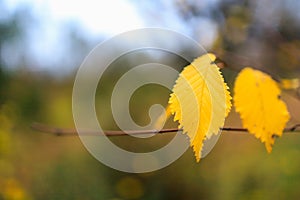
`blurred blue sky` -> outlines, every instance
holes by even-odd
[[[25,55],[31,58],[31,66],[37,70],[58,70],[54,68],[65,69],[75,67],[73,62],[67,59],[66,52],[70,50],[64,45],[67,45],[71,36],[68,29],[73,27],[73,31],[89,40],[95,39],[100,41],[113,35],[128,30],[144,26],[144,24],[133,6],[125,0],[105,1],[98,1],[96,5],[93,0],[80,0],[76,1],[66,0],[62,1],[56,0],[5,0],[2,6],[2,12],[0,12],[0,19],[5,20],[9,15],[13,15],[17,10],[24,9],[29,12],[29,16],[23,16],[31,18],[24,22],[25,36],[21,49],[17,53],[15,46],[8,46],[4,48],[6,53],[5,59],[8,65],[13,67],[17,65],[18,58]],[[12,60],[10,55],[14,55]]]
[[[11,12],[15,11],[20,6],[26,7],[30,9],[39,22],[44,24],[43,28],[50,27],[44,31],[53,32],[55,28],[57,28],[63,23],[74,21],[89,34],[102,34],[109,35],[114,34],[131,29],[143,26],[143,22],[139,17],[134,6],[129,2],[125,0],[103,1],[96,1],[97,3],[93,0],[79,0],[75,1],[67,0],[62,1],[56,0],[5,0],[5,4],[8,11]]]
[[[3,0],[0,4],[0,22],[6,20],[18,11],[23,11],[21,16],[23,35],[21,39],[3,45],[1,55],[6,65],[12,68],[25,62],[33,70],[42,71],[69,72],[79,67],[80,62],[87,53],[97,44],[102,41],[122,32],[138,28],[151,27],[158,27],[167,28],[184,34],[191,37],[208,49],[217,38],[221,26],[225,19],[224,13],[220,12],[220,5],[224,5],[239,1],[235,0],[206,0],[196,1],[188,0],[166,1],[161,0],[147,1],[117,0],[109,1],[79,0],[75,1],[67,0],[62,1],[56,0]],[[256,0],[250,1],[250,8],[253,12],[253,24],[275,28],[280,21],[283,9],[295,14],[290,15],[300,22],[300,15],[298,11],[300,7],[300,1],[294,0],[288,0],[284,1],[276,0]],[[199,12],[195,15],[191,15],[191,11]],[[77,43],[74,43],[74,37]]]
[[[192,30],[178,15],[174,2],[170,1],[138,1],[140,2],[125,0],[104,1],[82,0],[75,1],[67,0],[61,1],[57,0],[4,0],[1,5],[0,20],[4,20],[11,15],[22,8],[28,12],[24,20],[25,37],[23,41],[18,43],[19,47],[13,46],[10,44],[5,47],[2,56],[9,67],[17,66],[19,61],[24,57],[30,57],[29,64],[33,70],[42,70],[59,71],[64,70],[68,71],[78,67],[74,65],[71,58],[66,55],[66,51],[70,51],[70,47],[66,47],[69,41],[70,34],[79,34],[79,37],[83,37],[90,41],[94,45],[112,36],[132,29],[148,27],[161,27],[170,29],[185,34],[189,36],[193,36]],[[217,26],[208,18],[198,18],[197,25],[203,30],[198,40],[202,38],[204,45],[210,45],[215,39]],[[212,4],[217,1],[205,1],[201,4]],[[67,28],[71,28],[74,33],[69,33]],[[64,63],[63,70],[61,64]]]

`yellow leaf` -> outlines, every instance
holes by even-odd
[[[247,128],[250,133],[255,135],[255,137],[260,139],[264,143],[267,150],[270,153],[275,140],[275,136],[281,136],[286,124],[290,117],[287,108],[285,104],[279,97],[281,92],[275,81],[268,75],[260,71],[247,67],[240,72],[235,82],[234,93],[234,104],[237,112],[240,114],[244,128]]]
[[[201,157],[201,153],[203,145],[203,141],[210,138],[214,134],[218,134],[221,128],[224,124],[225,118],[230,111],[231,107],[231,97],[228,88],[218,67],[214,62],[216,60],[216,56],[212,54],[206,54],[196,59],[181,72],[173,88],[173,92],[170,96],[169,102],[171,113],[175,114],[174,121],[179,121],[179,128],[183,128],[183,133],[187,133],[190,139],[190,144],[193,148],[198,163]]]
[[[281,88],[289,90],[290,89],[296,89],[300,87],[300,83],[299,79],[295,78],[296,79],[281,79],[280,84]]]

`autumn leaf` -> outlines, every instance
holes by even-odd
[[[300,83],[299,79],[295,78],[293,79],[281,79],[280,81],[280,85],[282,89],[290,90],[291,89],[296,89],[300,87]]]
[[[234,93],[234,103],[236,110],[240,115],[244,128],[247,128],[250,133],[255,135],[255,137],[260,139],[264,143],[267,150],[270,153],[275,140],[275,136],[281,136],[285,126],[290,117],[287,108],[285,104],[279,97],[281,92],[275,81],[268,75],[260,71],[247,67],[240,72],[235,82]]]
[[[186,133],[190,139],[190,144],[193,148],[198,163],[201,157],[201,153],[203,146],[203,141],[210,138],[214,134],[218,134],[221,128],[224,124],[225,118],[231,110],[231,97],[228,88],[218,67],[214,62],[216,60],[216,56],[212,54],[206,54],[196,59],[181,72],[173,88],[173,92],[170,96],[169,101],[170,110],[172,114],[175,114],[174,121],[179,121],[179,128],[183,129],[183,133]]]

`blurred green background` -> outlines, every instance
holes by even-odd
[[[142,174],[133,174],[120,172],[105,166],[92,157],[84,147],[77,136],[60,137],[31,130],[30,125],[34,122],[40,122],[62,128],[74,128],[72,113],[72,89],[76,72],[84,58],[95,45],[117,33],[128,30],[131,26],[116,30],[109,26],[98,24],[101,20],[118,28],[124,23],[122,13],[115,12],[114,8],[126,5],[135,10],[135,15],[140,23],[136,28],[151,26],[167,28],[186,34],[202,44],[209,51],[217,53],[229,66],[222,71],[231,89],[238,69],[249,65],[268,72],[275,78],[289,78],[300,79],[300,28],[299,1],[237,1],[233,0],[199,1],[178,0],[174,1],[116,1],[112,7],[103,2],[86,2],[73,11],[71,17],[60,14],[68,12],[58,5],[65,4],[73,8],[72,2],[56,3],[52,10],[39,1],[8,1],[0,1],[0,169],[0,200],[71,199],[85,200],[100,199],[272,199],[298,199],[300,195],[300,135],[296,133],[285,133],[282,138],[276,140],[272,153],[268,155],[263,145],[250,134],[224,132],[211,153],[197,164],[191,148],[179,159],[168,167],[154,172]],[[111,93],[114,85],[123,74],[139,62],[154,61],[165,63],[180,71],[187,63],[171,55],[160,54],[157,59],[151,54],[138,52],[126,60],[114,63],[100,80],[96,96],[96,107],[100,124],[106,129],[118,129],[111,114],[110,103]],[[129,107],[133,118],[139,124],[144,125],[149,123],[148,110],[152,104],[159,103],[165,106],[170,92],[165,88],[155,85],[147,85],[137,90],[132,97]],[[123,148],[141,152],[158,148],[168,142],[175,134],[157,135],[145,142],[128,137],[115,137],[110,139]],[[94,32],[87,28],[80,19],[89,11],[84,12],[86,3],[114,14],[116,19],[91,17],[89,23],[102,28]],[[292,117],[289,126],[300,122],[300,102],[295,89],[283,93],[282,97],[286,102]],[[227,127],[242,127],[239,118],[233,109],[226,122]],[[176,124],[169,121],[167,127],[176,127]]]

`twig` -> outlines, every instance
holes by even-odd
[[[122,136],[131,135],[152,134],[160,134],[176,132],[181,132],[182,130],[183,129],[174,128],[170,128],[172,129],[151,130],[135,130],[121,131],[117,131],[107,130],[103,132],[104,135],[109,136]],[[75,129],[67,129],[54,127],[39,123],[33,123],[31,126],[32,129],[36,131],[53,134],[57,136],[73,136],[78,134],[77,130]],[[222,127],[224,128],[221,128],[222,131],[237,132],[248,132],[248,130],[244,128]],[[288,128],[284,128],[284,132],[299,132],[300,130],[300,124],[297,124],[293,126]],[[85,130],[84,135],[89,136],[97,136],[101,135],[99,132],[95,131],[86,131]]]
[[[131,135],[152,134],[159,134],[176,132],[180,131],[181,133],[182,129],[174,128],[170,128],[172,129],[150,130],[129,130],[117,131],[107,130],[102,133],[103,134],[107,136],[120,136]],[[33,123],[31,126],[32,129],[41,132],[53,134],[59,136],[70,136],[77,135],[78,133],[76,129],[67,129],[54,127],[50,126],[40,123]],[[234,68],[230,67],[227,66],[229,66],[225,61],[218,58],[215,62],[219,67],[224,68],[228,67],[228,68],[237,72],[241,70],[239,69]],[[243,128],[224,127],[220,129],[223,131],[236,132],[248,132],[248,130],[244,128]],[[297,124],[289,128],[285,128],[283,132],[300,132],[300,130],[297,130],[298,128],[300,129],[300,124]],[[97,131],[92,131],[88,130],[83,132],[85,133],[83,134],[93,136],[102,135]],[[296,98],[300,99],[300,88],[299,86],[296,90]],[[229,52],[226,53],[229,54],[229,57],[236,56],[236,57],[239,55]],[[274,75],[272,76],[275,81],[280,82],[280,79],[276,78]],[[288,94],[291,96],[293,95]]]

